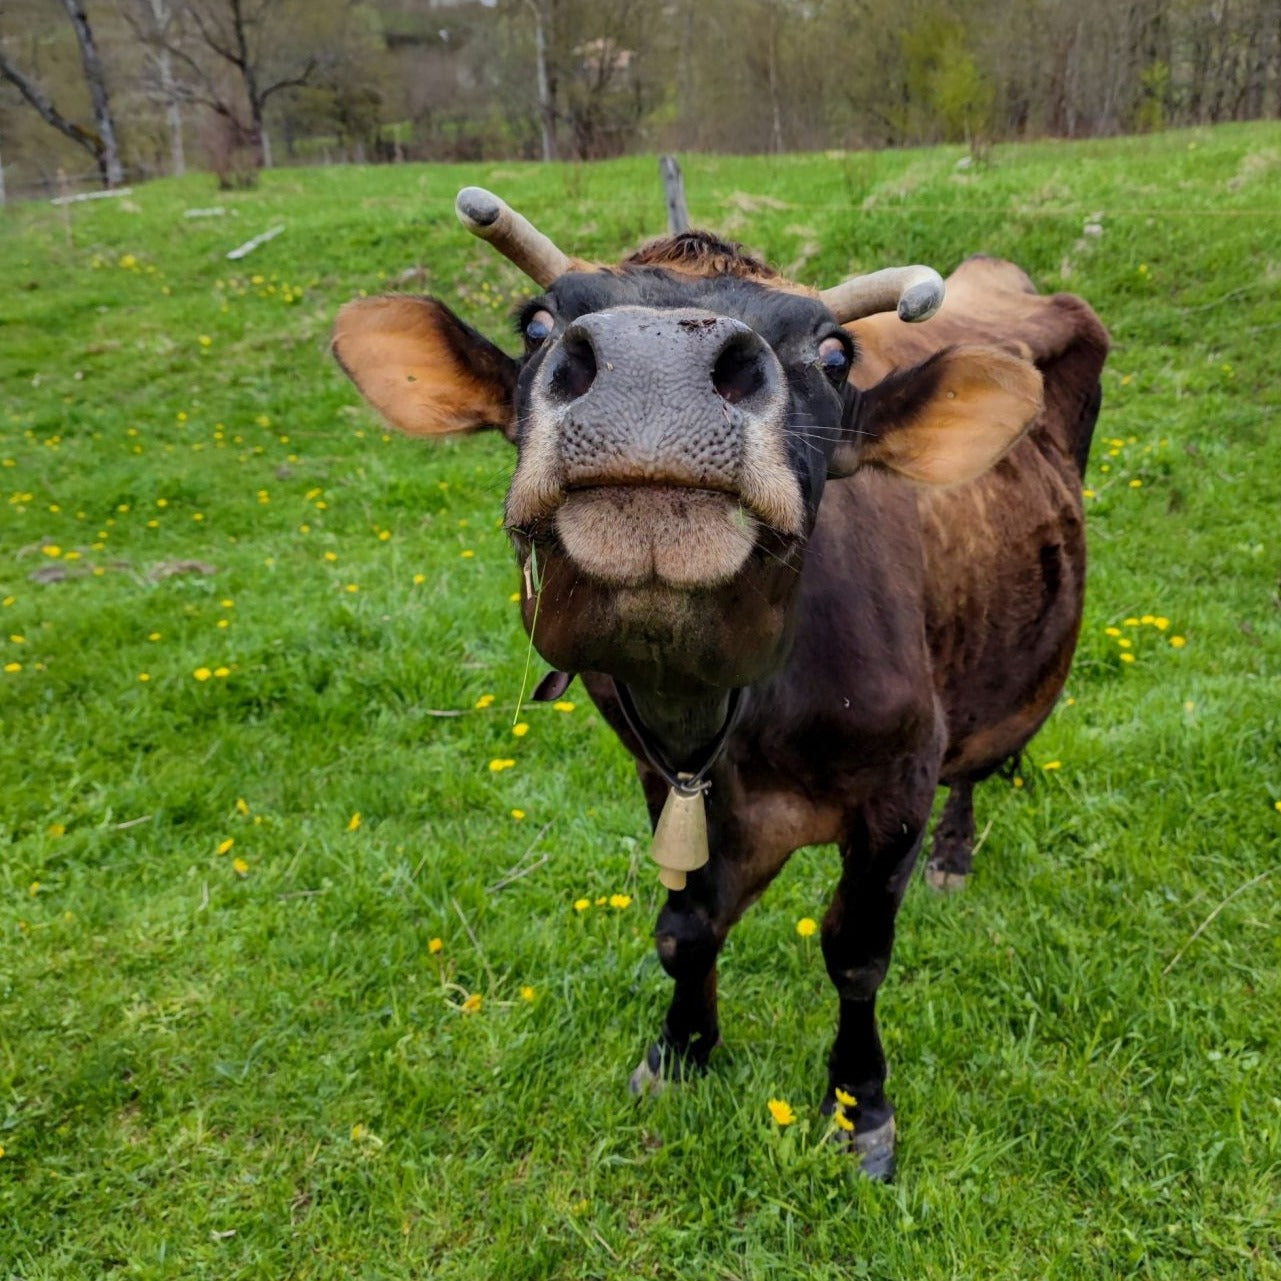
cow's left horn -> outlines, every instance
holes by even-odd
[[[547,288],[571,267],[570,259],[548,238],[502,200],[482,187],[464,187],[456,198],[456,209],[459,219],[469,231],[490,243],[541,287]]]
[[[934,269],[924,266],[914,265],[890,268],[851,278],[834,287],[821,291],[820,298],[841,324],[879,313],[895,311],[904,322],[921,322],[936,314],[943,302],[945,289],[941,276]]]

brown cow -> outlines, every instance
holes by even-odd
[[[951,787],[927,871],[936,884],[957,884],[968,874],[973,840],[972,786],[1025,747],[1061,693],[1080,625],[1084,568],[1080,478],[1098,408],[1107,335],[1086,304],[1069,296],[1040,297],[1017,267],[973,258],[952,275],[942,312],[927,326],[905,325],[937,309],[942,284],[922,268],[878,273],[815,296],[705,232],[659,241],[609,269],[571,261],[492,196],[470,189],[460,197],[460,214],[545,287],[519,314],[526,354],[513,360],[434,300],[390,296],[349,303],[336,322],[334,352],[360,389],[394,426],[418,436],[496,426],[518,446],[506,521],[524,571],[523,615],[537,648],[562,673],[579,673],[601,712],[636,758],[669,894],[656,926],[658,955],[676,985],[660,1034],[631,1079],[638,1092],[704,1065],[719,1039],[715,961],[731,927],[800,846],[838,843],[844,871],[822,925],[822,951],[840,1003],[823,1110],[835,1113],[869,1175],[890,1177],[895,1123],[875,1016],[875,996],[889,964],[896,912],[917,859],[938,784]]]

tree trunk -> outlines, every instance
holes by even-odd
[[[534,15],[537,84],[541,127],[542,158],[544,162],[554,161],[557,157],[555,137],[554,113],[551,98],[547,65],[546,35],[541,11],[535,0],[526,0]]]
[[[97,154],[98,165],[105,187],[114,188],[123,184],[124,176],[106,89],[105,77],[92,32],[80,0],[62,0],[75,32],[101,149]]]

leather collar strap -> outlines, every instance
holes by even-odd
[[[638,740],[647,759],[673,791],[684,798],[702,795],[710,789],[710,782],[707,777],[723,753],[729,738],[741,715],[745,702],[742,687],[731,689],[726,719],[707,749],[707,753],[701,766],[696,772],[679,771],[672,765],[659,745],[641,719],[629,691],[623,683],[614,680],[614,688],[626,723]]]

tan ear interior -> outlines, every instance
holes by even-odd
[[[885,467],[918,483],[935,486],[953,486],[976,478],[997,462],[1031,424],[1042,407],[1042,377],[1033,365],[1005,352],[990,347],[957,347],[941,356],[937,386],[931,398],[905,423],[888,425],[865,450],[861,461]]]
[[[501,380],[474,370],[459,351],[459,343],[450,326],[462,327],[444,308],[428,299],[388,296],[355,300],[340,309],[334,327],[333,348],[336,358],[367,400],[394,427],[412,437],[438,436],[494,427],[510,433],[512,410],[510,390]]]

